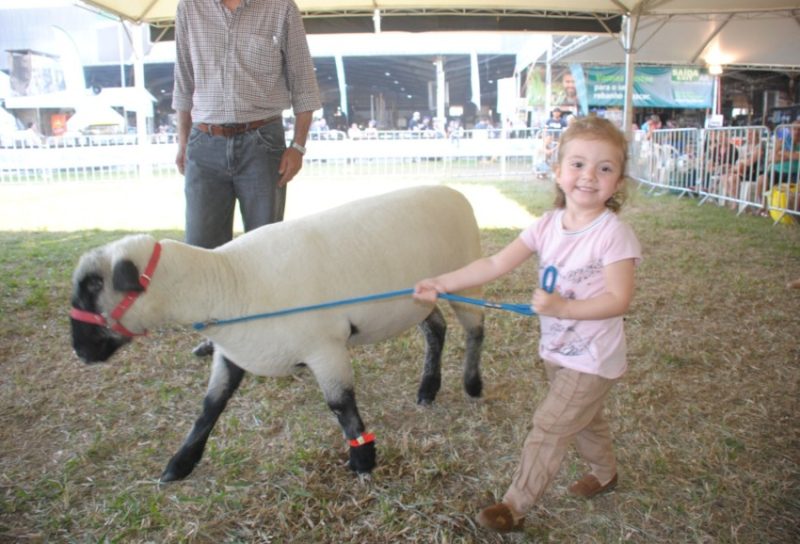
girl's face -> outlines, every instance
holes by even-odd
[[[617,191],[623,181],[622,160],[621,151],[611,143],[597,139],[583,139],[577,138],[567,142],[562,161],[556,166],[556,179],[566,198],[566,208],[577,211],[604,210],[606,201]]]

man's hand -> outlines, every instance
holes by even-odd
[[[282,156],[278,171],[281,176],[278,183],[278,187],[284,187],[291,181],[302,168],[303,164],[303,155],[297,150],[289,146],[284,152]]]
[[[178,152],[175,161],[177,167],[180,174],[184,176],[185,163],[186,145],[179,145]]]

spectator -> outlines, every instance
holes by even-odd
[[[643,124],[642,129],[645,133],[648,140],[652,139],[654,131],[662,128],[662,122],[659,115],[653,114],[648,117],[647,121]]]
[[[342,110],[341,107],[337,107],[332,117],[332,126],[334,130],[338,130],[344,132],[348,132],[348,121],[347,117]]]
[[[562,118],[562,111],[558,108],[554,108],[551,113],[550,117],[545,124],[545,128],[549,129],[558,130],[564,128],[565,124],[565,119]]]
[[[765,171],[758,179],[756,186],[757,195],[762,195],[767,191],[780,184],[793,183],[800,183],[800,116],[788,128],[776,131],[772,159],[772,166],[770,171]]]
[[[367,126],[364,131],[365,138],[370,139],[376,139],[378,136],[378,131],[376,125],[376,121],[373,119],[369,119]]]
[[[363,135],[361,130],[357,123],[353,122],[347,131],[348,138],[352,140],[356,140],[361,139]]]
[[[327,121],[324,117],[319,117],[312,122],[311,128],[311,132],[320,133],[329,131],[329,127]]]
[[[723,176],[723,188],[725,196],[735,199],[739,198],[741,182],[746,181],[757,181],[759,177],[763,175],[766,156],[767,152],[766,147],[767,140],[762,139],[760,130],[750,128],[747,133],[745,143],[738,152],[738,158],[733,164],[729,172]],[[734,208],[738,206],[737,202],[728,201],[728,207]]]
[[[421,116],[420,112],[416,111],[412,113],[412,118],[408,121],[407,128],[409,130],[418,130],[421,125],[422,121],[421,120]]]
[[[723,130],[712,130],[707,130],[704,145],[704,176],[702,183],[701,190],[710,193],[717,193],[722,191],[724,186],[724,179],[731,173],[733,165],[739,160],[739,152],[737,148],[730,140],[729,133]]]

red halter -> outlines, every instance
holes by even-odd
[[[144,290],[140,292],[138,291],[129,291],[118,305],[111,312],[110,316],[114,323],[109,326],[107,319],[100,314],[78,309],[73,307],[70,311],[70,317],[79,321],[106,327],[127,337],[144,336],[148,332],[138,333],[134,333],[130,331],[121,324],[120,320],[127,311],[141,294],[146,290],[150,283],[154,272],[158,264],[161,252],[161,247],[160,243],[156,242],[152,254],[144,272],[139,276],[139,281]]]

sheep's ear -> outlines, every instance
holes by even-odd
[[[123,259],[115,264],[113,270],[112,283],[113,287],[116,291],[127,292],[131,291],[138,292],[145,291],[139,280],[139,272],[137,267],[131,260]]]

